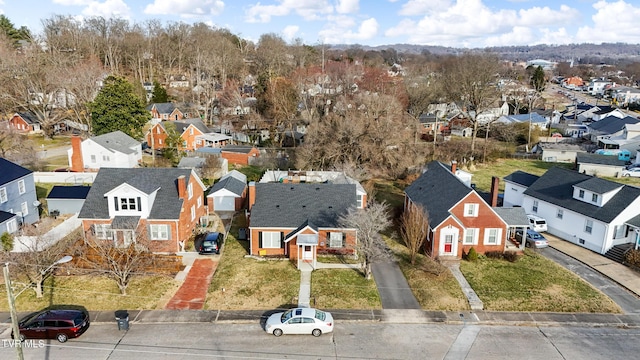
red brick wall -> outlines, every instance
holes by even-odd
[[[17,131],[22,132],[29,132],[33,131],[33,127],[27,124],[22,117],[16,114],[9,121],[10,126]]]
[[[322,230],[318,233],[319,241],[316,251],[319,253],[335,253],[352,254],[355,252],[356,242],[356,235],[355,231],[342,230],[344,231],[334,230],[345,233],[345,247],[341,249],[328,247],[328,233],[332,231]],[[285,249],[281,248],[277,249],[265,249],[259,248],[259,233],[262,231],[268,231],[283,232],[285,236],[293,229],[286,228],[276,229],[272,228],[266,229],[262,229],[252,228],[250,232],[250,236],[252,255],[259,255],[260,250],[266,250],[266,256],[285,255]],[[289,242],[285,244],[287,251],[286,253],[290,259],[295,260],[298,256],[298,248],[296,238],[292,238]],[[315,234],[311,229],[306,229],[301,232],[301,234]]]
[[[160,124],[155,124],[146,135],[146,141],[150,148],[155,149],[163,149],[166,145],[166,140],[167,134]],[[159,128],[160,133],[157,132]],[[153,135],[150,133],[153,132]]]
[[[462,238],[460,239],[458,253],[461,257],[463,249],[466,253],[473,246],[478,253],[484,253],[488,251],[500,251],[504,250],[506,235],[507,237],[506,225],[498,215],[481,199],[477,193],[473,192],[468,195],[466,199],[453,208],[451,212],[457,219],[461,221],[466,228],[479,228],[478,241],[478,245],[466,245],[462,246]],[[501,228],[501,237],[498,245],[484,245],[485,228]],[[479,208],[477,217],[464,217],[464,203],[473,203],[478,204]],[[461,231],[460,236],[462,237],[464,233]]]
[[[181,134],[182,141],[186,142],[186,146],[180,146],[180,150],[185,150],[192,151],[197,149],[198,147],[196,143],[196,136],[202,135],[202,132],[198,130],[195,126],[191,125]],[[191,133],[191,129],[193,129],[193,136]],[[203,147],[202,143],[199,147]]]
[[[71,141],[72,148],[71,163],[71,170],[75,172],[83,172],[84,168],[83,157],[81,144],[83,140],[78,136],[72,136]]]

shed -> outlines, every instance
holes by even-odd
[[[74,214],[79,213],[84,203],[91,186],[54,186],[46,198],[48,207],[49,214],[56,213],[61,214]]]

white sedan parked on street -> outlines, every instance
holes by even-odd
[[[286,311],[272,314],[267,320],[265,326],[265,331],[276,336],[280,336],[283,334],[311,334],[317,337],[325,333],[333,332],[333,318],[331,313],[311,308],[295,308]]]
[[[640,177],[640,169],[639,167],[635,167],[629,169],[623,170],[621,175],[624,177]]]

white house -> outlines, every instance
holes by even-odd
[[[616,245],[631,243],[639,244],[640,238],[640,228],[634,225],[640,214],[640,188],[602,179],[559,167],[555,167],[550,169],[524,191],[522,206],[527,213],[546,218],[549,233],[598,253],[603,254]]]
[[[539,178],[539,176],[533,175],[519,170],[510,174],[503,178],[505,183],[504,190],[503,207],[507,207],[522,206],[524,194],[523,194],[525,190]]]
[[[142,159],[142,152],[141,143],[132,138],[121,131],[116,131],[110,133],[94,137],[81,141],[80,137],[74,136],[72,139],[72,148],[68,150],[68,159],[71,170],[76,172],[91,171],[97,171],[101,168],[105,167],[114,168],[133,168],[138,166]]]
[[[244,205],[247,195],[247,179],[245,175],[236,170],[233,170],[221,178],[209,191],[207,195],[207,205],[210,212],[217,211],[236,211],[241,209]]]

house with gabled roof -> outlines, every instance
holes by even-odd
[[[229,144],[221,148],[221,157],[228,160],[232,164],[245,165],[249,165],[253,163],[254,159],[260,157],[260,152],[255,146],[241,145],[235,145]]]
[[[124,168],[131,168],[139,166],[142,160],[142,144],[120,130],[82,140],[79,136],[73,136],[71,140],[72,146],[67,152],[69,165],[71,170],[76,172],[91,171],[98,171],[101,167]]]
[[[207,213],[204,204],[204,194],[205,186],[193,170],[172,168],[137,168],[131,169],[101,168],[94,181],[78,216],[81,221],[86,236],[93,236],[98,240],[113,241],[115,246],[127,246],[140,240],[144,239],[151,251],[161,253],[173,253],[180,250],[180,244],[188,240]]]
[[[539,176],[531,174],[518,170],[502,178],[505,182],[503,200],[503,206],[505,207],[522,206],[523,198],[523,194],[526,189],[539,178]]]
[[[40,121],[34,113],[26,111],[28,112],[19,112],[14,114],[9,121],[9,126],[19,132],[24,133],[38,133],[42,132]]]
[[[548,226],[548,232],[563,239],[603,255],[614,246],[628,244],[640,244],[640,227],[633,220],[640,217],[640,188],[607,180],[558,167],[552,167],[525,190],[522,205],[526,212],[545,218]]]
[[[147,143],[153,149],[162,149],[166,147],[166,139],[170,132],[174,130],[178,133],[183,142],[179,146],[179,150],[188,151],[193,151],[203,147],[219,147],[223,146],[231,141],[231,137],[227,135],[213,133],[203,122],[200,118],[192,118],[179,121],[163,121],[154,124],[150,127],[145,136]]]
[[[450,167],[438,161],[433,161],[427,165],[421,176],[405,189],[405,209],[415,205],[420,205],[428,212],[429,220],[429,226],[427,239],[425,243],[425,253],[434,258],[460,258],[473,246],[478,253],[484,253],[488,251],[505,251],[508,245],[513,244],[511,240],[519,224],[509,224],[471,187],[467,185],[456,176],[457,165],[454,161]],[[497,183],[492,189],[492,198],[497,195]],[[517,248],[521,249],[522,244],[518,244]]]
[[[532,128],[536,127],[543,130],[547,129],[547,125],[549,124],[549,120],[535,112],[528,114],[504,115],[498,118],[497,122],[509,125],[509,124],[528,123]]]
[[[190,106],[186,104],[178,104],[171,102],[164,103],[154,103],[147,106],[147,110],[151,113],[153,119],[176,121],[182,120],[194,116],[186,109]]]
[[[581,173],[594,176],[600,176],[615,177],[620,175],[625,168],[626,164],[626,160],[620,160],[617,156],[596,154],[594,153],[579,153],[576,158],[577,170]]]
[[[90,186],[81,185],[69,186],[55,185],[51,190],[47,196],[46,200],[48,212],[51,215],[58,214],[56,215],[74,214],[79,213],[90,189]]]
[[[609,137],[618,135],[622,134],[626,124],[635,124],[640,123],[640,119],[630,116],[625,116],[624,118],[620,118],[615,116],[607,116],[607,117],[598,121],[592,123],[588,125],[591,141],[598,144],[599,139],[603,137]]]
[[[340,216],[346,214],[349,209],[363,209],[366,203],[366,195],[359,194],[363,189],[359,183],[339,172],[267,171],[259,183],[249,182],[249,228],[250,254],[257,256],[276,256],[289,258],[300,267],[302,263],[307,263],[315,268],[317,254],[355,254],[357,242],[357,234],[355,229],[342,227],[339,222]]]
[[[221,178],[209,191],[206,197],[207,199],[207,205],[209,212],[224,212],[241,210],[245,205],[248,193],[247,180],[246,175],[243,174],[236,170],[232,170]]]
[[[39,219],[39,203],[37,198],[33,171],[32,171],[3,158],[0,159],[0,235],[6,232],[11,234],[16,232],[21,224],[31,224],[36,223]]]

